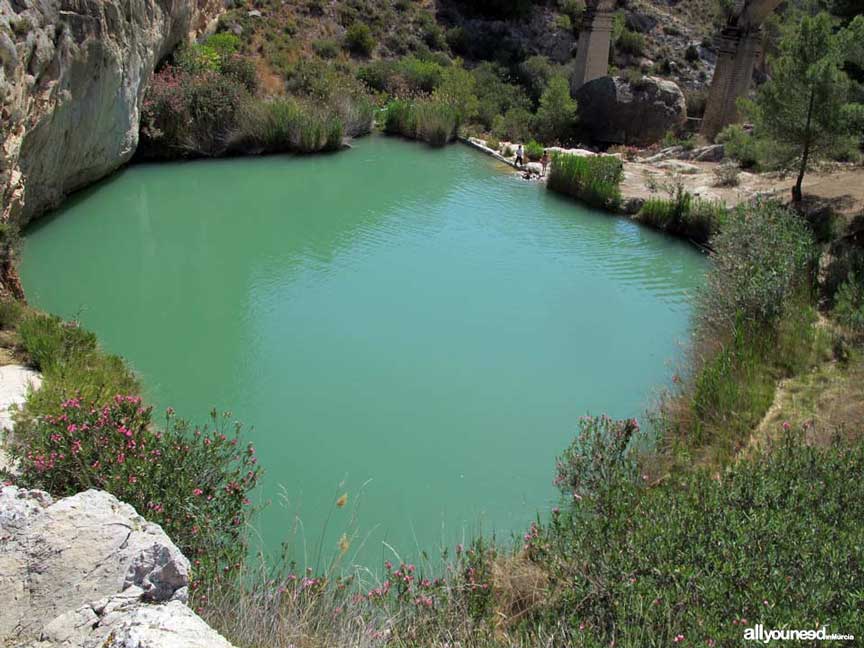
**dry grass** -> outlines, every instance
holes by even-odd
[[[492,565],[492,589],[495,602],[495,616],[498,621],[498,629],[503,632],[549,602],[549,582],[547,574],[522,553],[514,555],[499,557]]]

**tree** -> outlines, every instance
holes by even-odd
[[[745,109],[753,118],[756,135],[769,139],[786,152],[784,163],[798,170],[797,180],[792,190],[793,201],[798,202],[802,197],[802,184],[808,165],[837,146],[839,140],[849,137],[854,127],[854,115],[858,112],[848,104],[850,81],[842,67],[855,46],[864,36],[864,17],[859,16],[846,28],[835,30],[834,20],[829,14],[822,12],[814,16],[805,16],[784,27],[777,56],[770,61],[771,79],[761,87],[754,102],[745,102]]]
[[[570,90],[568,80],[561,76],[554,76],[549,82],[540,99],[540,105],[537,112],[537,123],[538,131],[544,142],[566,139],[571,132],[576,119],[577,104],[570,95]]]
[[[460,123],[472,118],[477,113],[479,104],[476,92],[476,81],[472,74],[463,68],[459,60],[452,65],[444,69],[441,82],[434,94],[435,98],[445,103],[455,110]]]

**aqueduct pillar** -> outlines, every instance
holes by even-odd
[[[707,101],[701,129],[703,135],[711,141],[728,124],[735,123],[738,119],[737,100],[748,92],[756,63],[761,55],[761,32],[758,28],[742,29],[730,28],[724,29],[717,40],[718,58]]]
[[[740,10],[728,20],[727,26],[717,39],[718,58],[707,101],[701,129],[702,134],[711,140],[727,125],[736,122],[739,116],[737,106],[738,99],[746,95],[749,89],[755,65],[761,55],[761,23],[781,4],[782,0],[738,0]]]
[[[574,92],[586,82],[607,75],[611,41],[611,37],[614,3],[607,0],[602,0],[598,2],[590,3],[584,16],[578,42],[574,73],[571,79],[571,91]]]

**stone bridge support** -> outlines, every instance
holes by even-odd
[[[717,39],[718,57],[702,123],[701,133],[711,141],[726,125],[736,122],[739,116],[737,106],[738,99],[746,95],[749,89],[754,68],[762,54],[761,45],[761,23],[781,4],[782,0],[737,0],[737,11],[729,20],[726,27]]]
[[[614,12],[614,2],[602,0],[600,2],[590,3],[583,19],[583,27],[579,36],[574,74],[571,78],[571,92],[574,92],[586,82],[608,75],[608,65],[611,42],[612,21]]]
[[[724,30],[717,40],[718,58],[707,101],[701,128],[702,134],[711,141],[726,126],[739,120],[737,101],[748,93],[755,66],[761,54],[761,32],[758,28],[740,29],[730,27]]]

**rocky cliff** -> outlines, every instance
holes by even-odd
[[[158,525],[147,522],[130,507],[106,492],[91,490],[55,501],[42,491],[20,489],[13,486],[0,486],[0,590],[4,594],[0,613],[0,645],[6,647],[57,648],[232,648],[230,644],[186,606],[189,563]]]
[[[146,85],[156,64],[188,34],[203,30],[222,8],[223,0],[0,0],[0,219],[24,223],[57,204],[69,193],[105,176],[129,160],[137,147],[140,110]]]

